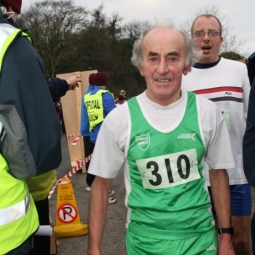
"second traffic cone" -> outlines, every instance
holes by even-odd
[[[80,236],[88,233],[88,225],[81,222],[80,219],[74,193],[71,180],[66,178],[62,180],[58,183],[57,200],[56,222],[56,226],[54,228],[55,238],[65,237]]]

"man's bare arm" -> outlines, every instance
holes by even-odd
[[[106,219],[108,206],[109,190],[110,185],[113,179],[105,179],[97,176],[94,181],[91,188],[90,206],[89,211],[89,221],[88,219],[89,232],[88,255],[102,255],[102,243],[103,235]]]
[[[224,169],[211,169],[209,172],[210,178],[211,188],[214,205],[216,211],[218,223],[219,228],[231,228],[231,202],[229,185],[228,172]],[[218,255],[235,255],[231,240],[231,234],[220,234],[220,241]]]

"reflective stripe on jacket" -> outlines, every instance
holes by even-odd
[[[0,37],[0,51],[1,49],[0,58],[0,72],[1,74],[3,59],[5,54],[8,48],[13,41],[16,37],[16,36],[21,34],[26,37],[31,41],[31,38],[25,33],[21,31],[21,30],[9,25],[10,24],[1,24]]]
[[[10,206],[0,209],[0,226],[2,226],[12,222],[21,218],[26,214],[30,207],[30,195],[28,192],[24,199]]]
[[[24,180],[20,180],[14,177],[10,174],[8,166],[4,158],[0,155],[0,178],[1,182],[0,189],[0,234],[0,254],[4,254],[16,248],[20,245],[30,236],[36,231],[39,225],[37,211],[32,198],[28,191],[27,185]]]

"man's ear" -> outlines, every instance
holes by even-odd
[[[221,46],[224,40],[222,36],[220,36],[220,46]]]
[[[188,73],[191,69],[191,64],[190,64],[183,69],[183,74],[185,75],[189,74]]]
[[[141,76],[145,76],[144,75],[143,67],[140,65],[139,64],[138,68],[140,72]]]

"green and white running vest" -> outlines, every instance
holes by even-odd
[[[196,100],[196,96],[189,92],[186,110],[183,118],[177,127],[169,133],[162,133],[151,126],[145,118],[141,110],[136,98],[129,99],[128,103],[131,119],[131,130],[130,143],[127,158],[129,166],[129,171],[131,188],[128,198],[127,205],[129,209],[128,216],[128,230],[133,233],[138,233],[144,236],[170,239],[175,240],[188,238],[211,230],[214,229],[211,211],[209,210],[210,202],[203,172],[203,168],[202,161],[205,153],[205,149],[200,130]]]

